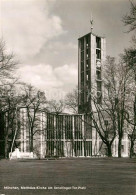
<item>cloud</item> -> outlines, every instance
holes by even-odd
[[[1,3],[1,29],[3,37],[6,42],[7,48],[13,51],[19,60],[22,64],[18,70],[18,73],[23,81],[27,83],[30,83],[36,87],[47,92],[47,90],[52,99],[53,98],[60,95],[63,96],[63,92],[67,92],[77,84],[77,69],[76,65],[71,63],[74,59],[70,56],[69,52],[75,53],[77,46],[71,41],[66,41],[65,36],[66,35],[63,26],[61,18],[58,15],[51,11],[57,2],[58,1],[52,0],[26,0],[22,1],[14,0],[2,0]],[[66,60],[66,55],[69,60],[70,61]],[[60,35],[64,35],[61,38]]]
[[[74,64],[77,63],[78,55],[78,45],[68,41],[64,40],[61,39],[60,41],[58,40],[49,41],[42,49],[32,60],[32,61],[26,63],[31,64],[38,64],[42,63],[46,64],[50,64],[54,67],[59,66],[63,66],[65,64],[72,64],[74,61]]]
[[[1,12],[1,24],[2,34],[7,44],[8,48],[9,48],[15,52],[22,59],[27,58],[34,55],[38,53],[44,44],[48,41],[64,33],[64,31],[62,27],[62,22],[60,18],[56,15],[50,14],[50,5],[55,1],[47,1],[49,0],[41,1],[43,0],[38,1],[34,0],[24,1],[11,0],[13,1],[2,1],[1,4],[2,5]]]
[[[57,78],[58,78],[67,85],[71,85],[76,83],[74,82],[77,81],[77,70],[75,66],[73,65],[63,65],[65,66],[55,68],[54,71],[55,74]]]
[[[64,65],[60,67],[53,68],[51,65],[40,64],[38,65],[33,66],[31,65],[23,65],[18,69],[18,73],[20,76],[21,80],[27,83],[30,83],[39,89],[43,90],[49,95],[47,95],[50,99],[59,98],[64,98],[65,93],[66,93],[72,89],[77,85],[77,66],[74,64],[67,65],[67,64]]]
[[[58,49],[56,50],[60,49],[58,50],[64,50],[65,47],[65,50],[71,49],[75,50],[76,48],[76,51],[78,46],[75,44],[71,42],[68,42],[67,44],[66,40],[63,42],[57,41],[50,43],[49,42],[48,49],[52,50],[53,49]]]

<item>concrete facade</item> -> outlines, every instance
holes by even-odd
[[[39,122],[38,126],[33,130],[36,132],[33,139],[34,139],[33,157],[40,158],[59,156],[60,157],[85,157],[102,156],[106,156],[106,146],[102,142],[96,130],[91,128],[91,122],[89,125],[89,117],[83,114],[77,115],[71,115],[63,114],[57,115],[40,111],[38,114]],[[21,126],[20,137],[17,141],[21,143],[18,146],[19,150],[21,153],[22,158],[26,156],[28,157],[28,153],[30,153],[30,134],[28,126],[26,112],[25,108],[20,108],[20,116]],[[128,149],[129,145],[129,141],[126,133],[122,142],[122,156],[127,157],[129,154]],[[113,156],[117,157],[118,145],[118,138],[115,138],[112,149]]]
[[[16,151],[15,153],[16,147],[20,150],[19,158],[35,158],[56,157],[54,156],[61,157],[87,157],[102,156],[106,156],[106,145],[103,143],[95,129],[93,129],[90,121],[90,117],[85,114],[72,115],[64,114],[59,114],[59,115],[48,113],[41,111],[37,112],[35,126],[33,130],[33,153],[30,149],[31,141],[31,134],[29,126],[26,108],[20,108],[17,112],[15,120],[16,122],[14,128],[14,135],[16,132],[16,136],[12,151],[15,158]],[[127,134],[124,134],[122,142],[122,157],[129,157],[129,147],[130,143]],[[118,157],[118,137],[116,137],[112,145],[112,152],[113,156]],[[8,141],[9,147],[9,154],[11,151],[12,139],[10,134]],[[4,146],[4,140],[0,135],[0,143]],[[2,155],[2,147],[0,150],[0,155]]]
[[[92,90],[95,90],[98,95],[98,102],[102,102],[102,96],[100,95],[102,92],[102,65],[106,57],[106,39],[103,37],[98,36],[92,33],[89,33],[78,39],[78,84],[79,98],[78,100],[79,104],[78,109],[79,113],[84,113],[85,111],[89,112],[90,110],[90,103],[91,105],[90,95],[88,95],[92,93]]]

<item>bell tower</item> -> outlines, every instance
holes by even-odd
[[[100,104],[102,101],[102,71],[103,61],[105,60],[106,56],[106,38],[97,35],[92,32],[93,28],[93,21],[92,19],[90,20],[91,26],[91,32],[83,36],[78,39],[78,111],[79,113],[90,112],[91,104],[91,96],[92,90],[96,89],[97,97],[97,102]]]

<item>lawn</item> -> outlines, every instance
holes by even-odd
[[[49,194],[53,195],[56,194],[81,195],[79,194],[86,195],[136,195],[136,159],[120,158],[122,159],[114,158],[89,158],[87,159],[69,159],[47,160],[0,160],[0,194],[11,195],[28,195],[35,194],[33,195],[44,194]]]

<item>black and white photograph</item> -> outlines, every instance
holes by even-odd
[[[0,195],[114,195],[136,195],[136,0],[0,0]]]

